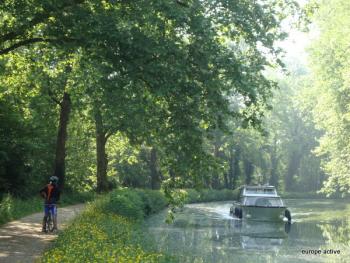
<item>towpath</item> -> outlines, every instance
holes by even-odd
[[[6,224],[0,228],[0,263],[33,262],[40,257],[45,249],[58,235],[52,234],[45,234],[41,233],[41,224],[43,216],[43,213],[36,213]],[[71,220],[84,209],[84,204],[79,204],[62,208],[58,208],[58,225],[59,229],[63,229],[67,224]]]

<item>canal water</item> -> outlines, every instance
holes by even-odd
[[[185,205],[184,209],[177,213],[173,224],[165,224],[166,210],[147,219],[144,225],[149,236],[156,242],[157,250],[174,257],[174,261],[183,262],[236,262],[240,263],[253,262],[350,262],[350,202],[345,200],[325,200],[291,199],[285,201],[292,214],[292,224],[280,223],[271,223],[241,220],[234,218],[229,215],[230,202],[216,202]]]

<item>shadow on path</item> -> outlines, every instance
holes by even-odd
[[[41,233],[41,224],[43,216],[43,213],[37,213],[6,224],[0,228],[0,262],[3,263],[28,262],[33,262],[41,256],[44,250],[56,236],[55,234],[45,234]],[[62,208],[58,208],[58,225],[59,229],[64,228],[68,222],[81,212],[84,208],[84,204],[79,204]]]

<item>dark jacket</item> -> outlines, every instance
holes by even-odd
[[[45,198],[45,204],[56,204],[60,197],[60,191],[58,186],[54,184],[49,184],[47,185],[39,191],[41,196],[44,198]]]

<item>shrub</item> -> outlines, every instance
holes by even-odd
[[[200,192],[194,189],[186,189],[187,192],[186,203],[194,203],[199,202],[201,201],[201,197]]]
[[[237,194],[238,190],[230,190],[226,189],[222,190],[206,189],[201,189],[197,190],[193,189],[186,189],[187,195],[185,201],[186,203],[207,202],[215,201],[236,200],[237,198]]]
[[[144,214],[147,216],[151,214],[153,214],[163,209],[168,205],[168,201],[166,200],[165,195],[161,192],[160,191],[146,190],[137,189],[136,191],[141,198],[143,202],[143,204]]]
[[[85,212],[78,216],[68,228],[58,238],[53,247],[44,254],[42,262],[161,262],[159,261],[168,262],[167,257],[159,253],[153,252],[145,248],[147,246],[142,235],[138,222],[147,214],[157,212],[165,207],[167,203],[164,195],[160,191],[123,189],[117,190],[99,198],[87,207]]]
[[[122,189],[113,191],[106,195],[100,197],[88,206],[87,210],[75,219],[71,225],[59,236],[53,247],[44,254],[42,262],[152,262],[163,262],[175,261],[177,260],[153,251],[149,243],[153,243],[143,236],[143,232],[140,227],[139,222],[145,216],[159,211],[164,208],[168,204],[164,193],[160,191],[135,189]],[[175,204],[235,199],[237,192],[230,190],[213,190],[176,189],[169,192],[172,201],[171,208]]]
[[[64,192],[62,193],[60,203],[64,205],[74,204],[88,202],[86,201],[91,201],[95,199],[97,195],[95,192],[89,191],[91,192]]]
[[[115,214],[108,212],[102,212],[98,209],[91,207],[75,220],[71,226],[62,233],[52,248],[43,254],[42,262],[133,262],[159,262],[162,255],[159,253],[147,252],[143,250],[140,243],[132,238],[135,226],[130,220]]]
[[[302,199],[306,198],[305,199],[309,198],[320,199],[326,198],[328,197],[324,194],[319,193],[315,192],[282,192],[280,195],[284,198],[289,198]],[[336,198],[337,198],[337,196],[333,197]]]
[[[105,211],[123,216],[132,219],[139,220],[143,218],[145,214],[144,209],[144,204],[141,197],[139,196],[137,192],[127,189],[121,190],[115,190],[108,194],[103,205],[100,208]]]
[[[40,211],[42,208],[42,202],[39,197],[26,200],[18,199],[20,198],[15,198],[10,195],[5,195],[0,204],[0,225],[19,218],[37,211]]]
[[[12,220],[14,220],[30,214],[35,212],[39,212],[43,210],[43,200],[39,196],[27,199],[16,198],[10,195],[4,195],[0,203],[0,225],[4,224]],[[72,204],[80,203],[92,200],[95,198],[96,194],[92,192],[87,192],[85,193],[63,193],[60,203],[60,206],[64,206]]]

